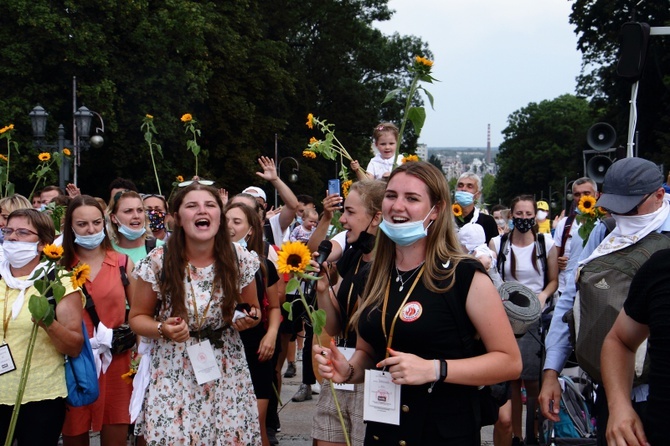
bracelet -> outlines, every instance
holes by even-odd
[[[351,380],[353,378],[354,372],[354,366],[349,363],[350,372],[347,378],[342,384],[348,384]]]
[[[160,336],[160,338],[165,339],[165,337],[162,331],[163,322],[159,322],[157,326],[158,333]]]
[[[440,370],[439,381],[443,381],[446,379],[448,372],[448,368],[447,361],[444,359],[440,359]]]

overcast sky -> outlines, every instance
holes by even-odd
[[[434,55],[433,75],[442,82],[424,85],[435,98],[435,110],[431,109],[426,99],[427,119],[419,141],[431,147],[485,147],[487,142],[487,125],[491,124],[491,145],[496,148],[503,140],[502,131],[506,126],[508,115],[532,102],[550,100],[567,93],[574,93],[577,75],[580,71],[581,55],[576,48],[576,35],[568,20],[572,3],[567,0],[389,0],[389,8],[396,11],[391,20],[376,24],[384,34],[416,35],[426,41]]]

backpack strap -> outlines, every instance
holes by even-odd
[[[157,243],[157,239],[154,237],[148,237],[146,238],[145,239],[145,249],[147,254],[149,253],[156,247]]]
[[[498,254],[498,258],[497,263],[498,271],[501,276],[501,279],[504,283],[505,280],[504,271],[504,264],[506,260],[506,256],[509,251],[509,234],[503,234],[500,240],[500,244]]]
[[[567,241],[569,237],[572,225],[573,225],[576,214],[572,213],[567,217],[566,223],[564,227],[561,239],[561,245],[558,252],[558,257],[562,257],[564,254]]]
[[[549,282],[548,274],[547,259],[546,246],[543,232],[537,234],[536,244],[537,252],[541,262],[543,270],[544,282],[545,289]]]
[[[126,287],[130,285],[130,284],[127,273],[127,265],[128,257],[126,254],[118,253],[119,263],[119,267],[121,278],[122,283],[124,287]]]
[[[605,236],[609,235],[614,229],[616,226],[616,222],[614,218],[615,217],[607,217],[603,219],[602,220],[606,227],[606,231]]]
[[[93,323],[94,328],[98,327],[100,320],[95,307],[95,304],[90,294],[87,290],[85,284],[81,288],[86,300],[85,308],[91,319]],[[126,317],[127,319],[127,314]]]

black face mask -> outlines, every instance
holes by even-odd
[[[522,218],[514,217],[513,222],[515,229],[522,233],[525,233],[531,230],[535,225],[535,218]]]
[[[369,254],[374,249],[376,237],[365,230],[362,231],[357,240],[350,245],[355,249],[359,249],[364,254]]]

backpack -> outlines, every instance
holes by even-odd
[[[632,279],[639,268],[657,251],[670,248],[670,236],[652,232],[635,244],[592,260],[581,268],[578,273],[578,291],[571,316],[566,313],[567,318],[573,318],[575,351],[578,363],[596,382],[602,383],[600,367],[600,355],[603,342],[619,314],[627,297]],[[636,374],[640,379],[639,383],[646,382],[646,373],[642,376],[642,361],[644,356],[640,352],[646,352],[646,340],[640,347],[636,356]]]
[[[560,421],[556,422],[545,420],[545,426],[543,429],[545,437],[545,444],[552,444],[557,439],[592,439],[592,442],[578,443],[581,444],[596,444],[595,426],[594,426],[586,399],[579,390],[578,386],[567,376],[559,376],[558,379],[562,389],[559,414]]]

